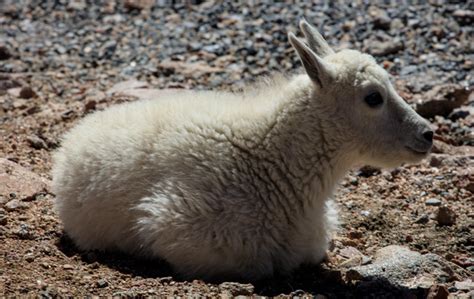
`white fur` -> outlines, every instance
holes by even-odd
[[[278,79],[273,83],[242,94],[215,92],[183,92],[157,99],[122,104],[86,117],[64,137],[61,148],[54,156],[53,178],[58,210],[66,232],[81,249],[118,250],[148,257],[160,257],[166,260],[184,277],[257,279],[275,272],[288,272],[304,262],[318,263],[323,259],[336,222],[336,215],[329,199],[338,180],[353,164],[395,165],[405,161],[416,161],[421,157],[404,148],[414,146],[427,124],[402,101],[392,88],[384,71],[368,56],[355,51],[333,52],[322,46],[325,56],[313,61],[326,61],[318,67],[322,88],[305,74],[288,79]],[[369,88],[376,88],[385,94],[386,104],[376,111],[364,104],[363,97]]]

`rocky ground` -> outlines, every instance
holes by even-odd
[[[303,4],[290,4],[261,1],[252,4],[188,1],[184,4],[171,5],[161,1],[132,0],[120,1],[22,1],[2,0],[0,8],[0,296],[37,295],[48,297],[76,295],[108,295],[131,296],[164,295],[203,295],[208,297],[246,295],[312,296],[318,298],[354,297],[467,298],[474,296],[473,272],[474,184],[474,99],[472,95],[474,54],[473,34],[474,4],[469,1],[433,1],[420,5],[368,5],[361,1]],[[354,48],[371,53],[389,71],[400,94],[424,116],[431,120],[436,129],[434,153],[419,164],[383,171],[366,167],[353,171],[341,182],[336,198],[339,205],[342,225],[332,244],[328,260],[320,266],[306,265],[289,275],[252,283],[188,281],[179,280],[163,261],[145,261],[119,254],[78,251],[63,233],[53,206],[54,196],[50,189],[51,153],[61,144],[60,136],[86,114],[123,101],[136,100],[136,88],[160,89],[169,88],[237,90],[261,76],[276,72],[293,72],[300,64],[287,42],[286,31],[297,32],[297,22],[303,17],[317,25],[335,49]]]

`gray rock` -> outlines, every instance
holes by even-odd
[[[406,247],[396,245],[392,245],[380,249],[376,253],[372,264],[350,268],[346,273],[346,279],[354,281],[363,280],[361,281],[387,280],[394,285],[410,289],[428,289],[438,283],[444,283],[458,277],[469,277],[469,273],[460,267],[447,261],[438,255],[429,253],[424,255],[411,250]]]
[[[5,204],[4,207],[7,211],[16,211],[24,209],[25,209],[29,206],[27,204],[16,199],[13,199]]]
[[[27,224],[21,224],[20,227],[13,233],[16,235],[21,239],[26,240],[32,240],[36,239],[36,237],[34,233],[34,229],[30,228]]]
[[[426,200],[425,203],[428,206],[440,206],[441,204],[441,200],[437,198],[430,198]]]
[[[394,54],[404,49],[404,45],[402,41],[398,40],[392,40],[394,41],[378,42],[374,42],[374,43],[369,49],[370,53],[374,55],[375,56],[383,56],[391,54]]]
[[[463,281],[456,281],[454,285],[458,290],[469,291],[474,290],[474,282],[470,278]]]

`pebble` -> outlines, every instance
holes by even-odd
[[[12,57],[12,56],[10,52],[6,46],[0,46],[0,60],[6,60]]]
[[[7,211],[16,211],[25,209],[29,206],[27,204],[16,199],[13,199],[5,204],[4,207]]]
[[[425,203],[428,206],[440,206],[441,204],[441,200],[437,198],[430,198],[426,200]]]
[[[145,9],[149,9],[154,6],[155,1],[153,0],[125,0],[124,3],[124,7],[128,9],[136,9],[140,10]]]
[[[44,140],[39,137],[35,135],[31,135],[26,138],[27,142],[28,140],[29,145],[35,149],[47,149],[48,147],[48,146]]]
[[[466,185],[465,189],[474,194],[474,182],[470,182]]]
[[[413,92],[421,93],[442,82],[472,83],[472,64],[466,55],[466,49],[470,49],[470,12],[464,4],[444,3],[434,6],[432,1],[418,5],[415,9],[402,3],[386,4],[374,16],[367,14],[368,1],[355,2],[350,5],[312,5],[303,2],[297,5],[263,2],[248,7],[237,2],[226,2],[216,5],[211,2],[200,4],[170,4],[165,1],[109,1],[105,4],[98,4],[93,1],[76,0],[66,1],[60,0],[51,5],[43,3],[34,7],[22,7],[20,2],[8,1],[9,10],[1,6],[0,26],[6,33],[0,43],[0,73],[26,71],[35,78],[29,85],[40,96],[47,95],[48,104],[60,103],[69,109],[58,122],[68,125],[84,111],[91,111],[96,107],[80,97],[71,101],[68,95],[71,81],[80,86],[91,82],[102,90],[131,76],[146,81],[160,89],[173,84],[182,88],[226,88],[230,86],[241,86],[269,67],[285,71],[301,67],[286,41],[286,29],[296,29],[296,20],[307,13],[309,19],[322,29],[332,45],[343,35],[349,48],[361,49],[363,40],[372,35],[379,45],[377,60],[386,60],[387,69],[396,77],[402,74]],[[217,67],[224,70],[217,75],[213,70],[196,75],[194,68],[184,67],[200,61],[210,67]],[[170,70],[160,70],[159,63],[167,59],[179,61],[180,65]],[[13,103],[2,102],[2,107],[29,107],[30,100],[20,102],[17,97]],[[469,119],[463,114],[452,113],[449,119],[459,121]],[[215,61],[224,53],[233,59],[219,65]],[[452,138],[448,141],[455,145],[470,142]],[[364,184],[365,178],[351,179],[353,185]],[[154,5],[150,12],[127,11],[126,9],[145,10]],[[32,151],[34,160],[45,151]],[[5,82],[6,89],[25,85],[14,85]],[[429,220],[424,214],[418,220],[422,223]],[[402,37],[403,44],[397,43],[396,37]],[[460,196],[468,190],[458,189]],[[24,195],[13,189],[22,200]],[[403,171],[396,179],[406,176]],[[26,162],[20,155],[17,161]],[[361,213],[369,216],[368,210]],[[9,113],[14,110],[3,108]],[[1,120],[5,116],[0,112]],[[11,97],[7,94],[2,99]]]
[[[22,87],[19,93],[19,97],[25,99],[30,99],[36,97],[37,95],[34,90],[30,87],[28,86],[24,86],[26,87]]]
[[[385,56],[390,54],[394,54],[404,49],[404,45],[402,41],[398,40],[391,40],[393,41],[379,42],[374,42],[369,50],[372,55],[377,56]]]
[[[104,288],[108,286],[110,284],[104,279],[100,279],[96,282],[96,286],[99,288]]]
[[[439,207],[439,208],[436,215],[436,219],[439,225],[444,226],[450,226],[455,224],[456,220],[456,215],[449,207],[443,206],[444,207]]]
[[[34,261],[35,259],[35,258],[34,254],[30,253],[26,254],[25,253],[24,259],[28,262],[30,263]]]

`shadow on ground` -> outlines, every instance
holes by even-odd
[[[271,278],[253,282],[240,281],[240,283],[252,283],[255,287],[255,293],[264,296],[273,296],[284,294],[295,296],[300,296],[306,293],[310,293],[314,295],[321,294],[329,298],[426,298],[426,290],[411,290],[395,285],[385,279],[375,278],[370,280],[353,283],[344,281],[341,271],[328,269],[320,265],[304,265],[288,276],[277,275]],[[165,261],[157,259],[140,259],[123,253],[90,251],[86,252],[79,250],[67,236],[62,235],[57,243],[59,250],[69,257],[78,256],[87,264],[98,263],[125,274],[147,278],[154,278],[173,277],[173,281],[184,281],[172,271],[171,267]],[[209,283],[219,283],[223,281],[205,281]]]
[[[133,256],[118,252],[83,251],[77,248],[69,237],[62,235],[56,244],[59,250],[69,257],[75,256],[79,256],[83,262],[88,264],[95,263],[103,264],[112,269],[114,269],[124,274],[129,274],[133,276],[139,276],[145,278],[159,278],[173,276],[173,280],[178,281],[182,281],[175,276],[169,264],[162,260],[156,259],[141,259]]]

